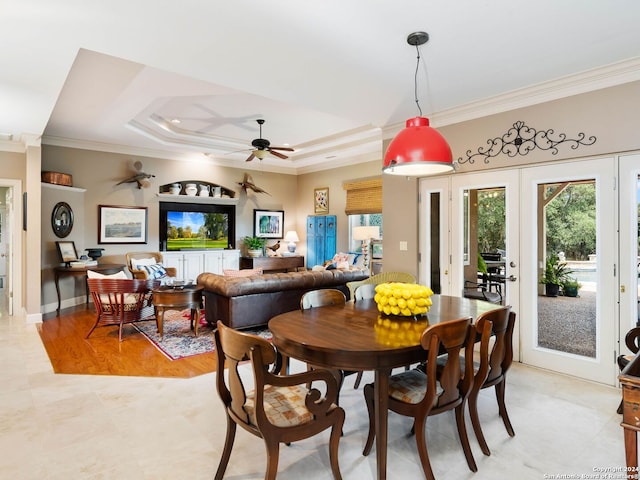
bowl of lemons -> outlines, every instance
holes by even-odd
[[[389,316],[412,317],[420,317],[426,315],[432,303],[431,298],[433,292],[429,287],[418,284],[412,284],[396,282],[378,284],[375,289],[374,301],[376,302],[378,310],[383,314]]]

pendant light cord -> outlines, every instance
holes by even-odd
[[[420,106],[418,98],[417,84],[418,70],[419,72],[420,55],[419,46],[415,44],[417,56],[416,68],[414,76],[414,94],[415,102],[418,108],[419,112],[419,116],[422,117],[423,115],[422,110]]]

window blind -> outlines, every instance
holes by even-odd
[[[342,187],[346,190],[346,202],[345,213],[349,215],[382,213],[382,178],[345,182]]]

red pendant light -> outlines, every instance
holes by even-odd
[[[415,88],[416,88],[416,103],[420,111],[420,116],[407,120],[405,129],[399,132],[389,145],[385,154],[383,168],[383,173],[407,176],[426,176],[450,172],[454,170],[451,149],[444,137],[436,130],[429,126],[429,119],[423,116],[417,98],[417,74],[420,57],[418,47],[428,41],[429,37],[426,32],[414,32],[408,36],[407,41],[410,45],[416,46],[418,53]]]

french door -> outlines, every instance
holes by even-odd
[[[503,259],[502,303],[511,305],[517,315],[517,329],[514,335],[515,358],[527,364],[611,385],[616,384],[617,370],[615,358],[624,347],[624,334],[640,320],[640,154],[619,157],[573,161],[508,170],[421,179],[420,184],[420,281],[436,287],[435,292],[450,295],[464,295],[465,280],[471,280],[479,267],[475,258],[486,245],[493,245]],[[548,297],[541,282],[548,255],[564,261],[581,287],[576,298],[562,293],[557,297]],[[495,247],[496,241],[487,244],[472,216],[482,216],[483,199],[492,197],[504,200],[504,247]],[[569,227],[562,234],[557,222]]]

